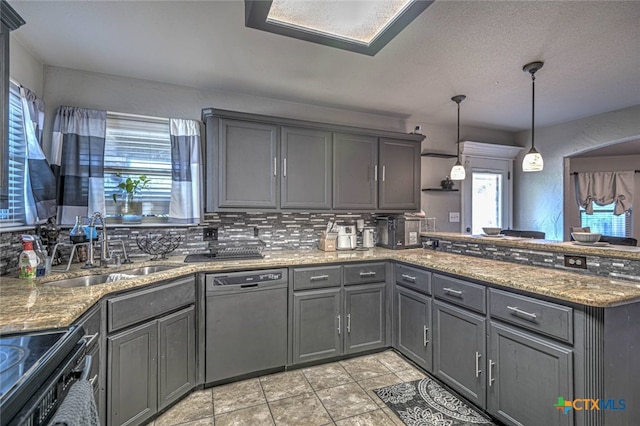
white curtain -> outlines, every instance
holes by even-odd
[[[201,160],[200,123],[194,120],[170,119],[170,134],[172,154],[172,188],[169,212],[169,222],[176,223],[199,223],[201,215]]]
[[[614,214],[619,215],[632,208],[634,187],[634,171],[618,171],[616,172],[584,172],[576,173],[576,192],[578,205],[584,208],[587,214],[593,214],[593,203],[600,205],[607,205],[615,202]]]

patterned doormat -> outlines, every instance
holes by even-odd
[[[429,378],[398,384],[373,390],[397,416],[408,426],[422,426],[497,425],[487,417],[441,386],[435,381]]]

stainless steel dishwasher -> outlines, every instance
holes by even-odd
[[[287,358],[287,269],[274,269],[221,274],[207,274],[205,280],[206,290],[205,381],[209,383],[285,366]]]

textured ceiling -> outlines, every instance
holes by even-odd
[[[436,1],[374,57],[357,54],[244,27],[244,3],[240,1],[39,1],[9,0],[28,24],[11,34],[48,65],[179,84],[202,89],[214,89],[417,119],[430,123],[449,124],[456,122],[455,105],[449,98],[460,93],[468,96],[461,107],[463,124],[515,131],[530,127],[531,79],[521,68],[525,63],[540,60],[546,63],[536,75],[536,125],[552,125],[640,103],[640,1]]]

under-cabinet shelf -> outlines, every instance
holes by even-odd
[[[457,192],[460,190],[458,189],[451,189],[433,188],[425,188],[421,190],[424,192]]]
[[[446,158],[456,158],[457,154],[440,153],[434,152],[423,152],[422,151],[421,156],[427,157]]]

